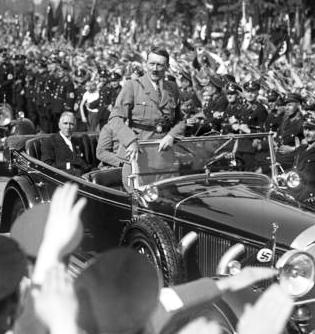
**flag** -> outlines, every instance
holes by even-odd
[[[258,62],[258,67],[261,67],[264,61],[264,50],[265,48],[264,41],[261,41],[260,44],[260,48]]]
[[[47,25],[46,23],[47,29],[47,39],[50,41],[52,37],[53,32],[52,31],[54,23],[54,21],[53,10],[51,2],[49,2],[47,8]]]
[[[55,13],[53,8],[53,6],[51,1],[49,1],[47,8],[47,25],[46,23],[47,29],[47,37],[49,41],[56,35],[60,35],[63,31],[64,25],[62,8],[63,4],[62,0],[60,0],[57,7]]]
[[[287,56],[289,54],[290,50],[290,39],[287,33],[285,33],[278,47],[277,48],[268,64],[268,68],[269,67],[276,61],[281,57],[285,55]]]

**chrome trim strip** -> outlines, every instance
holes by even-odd
[[[307,228],[298,235],[292,242],[290,246],[293,248],[303,250],[315,241],[315,225],[312,226]]]

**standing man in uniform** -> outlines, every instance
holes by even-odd
[[[185,123],[180,119],[179,100],[179,95],[176,83],[164,80],[164,76],[169,64],[169,55],[167,51],[160,47],[153,47],[149,52],[147,58],[147,73],[143,76],[135,80],[128,80],[118,96],[109,120],[121,146],[124,149],[125,157],[130,160],[137,157],[138,153],[138,139],[160,139],[159,151],[165,150],[173,145],[175,137],[184,133],[185,127]],[[130,168],[124,164],[123,176],[130,174]]]
[[[301,183],[299,187],[293,191],[297,199],[301,201],[305,201],[309,203],[315,207],[315,116],[306,119],[303,124],[303,128],[305,144],[298,147],[295,151],[295,163],[293,167],[297,172],[301,178]]]

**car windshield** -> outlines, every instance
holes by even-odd
[[[133,168],[133,172],[137,177],[139,186],[143,186],[158,181],[168,178],[192,174],[230,171],[241,172],[253,172],[273,176],[274,154],[271,134],[252,134],[248,135],[228,135],[201,137],[194,137],[184,138],[176,142],[173,147],[165,151],[158,152],[159,141],[146,141],[140,142],[140,151],[137,162]]]

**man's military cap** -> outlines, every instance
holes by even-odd
[[[176,78],[172,75],[170,74],[166,74],[165,76],[165,80],[168,81],[176,82]]]
[[[301,95],[297,93],[291,93],[287,95],[285,99],[284,103],[287,104],[292,102],[301,104],[303,101],[303,99]]]
[[[104,78],[108,77],[108,72],[106,68],[106,67],[103,66],[98,68],[98,73],[101,78]]]
[[[120,81],[122,78],[121,74],[117,72],[112,72],[110,76],[110,80],[113,81]]]
[[[64,61],[60,64],[60,67],[65,71],[71,71],[71,67],[68,62]]]
[[[275,90],[269,90],[267,93],[267,98],[268,102],[275,102],[278,98],[281,95]]]
[[[230,74],[224,74],[223,76],[222,74],[222,79],[226,85],[227,84],[230,82],[232,82],[236,83],[236,80],[234,76]]]
[[[244,90],[250,92],[255,92],[259,90],[260,89],[260,85],[259,81],[255,80],[251,80],[247,82],[243,85]]]
[[[242,91],[241,87],[235,83],[233,82],[231,82],[226,85],[226,94],[237,94]]]

